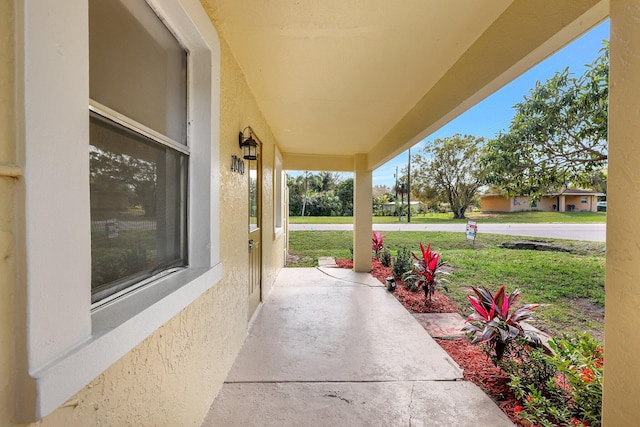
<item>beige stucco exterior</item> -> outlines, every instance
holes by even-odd
[[[534,207],[529,196],[515,196],[485,195],[481,196],[481,210],[484,212],[515,212],[530,211],[534,210],[550,212],[555,211],[564,212],[568,211],[573,212],[597,212],[597,195],[592,194],[578,195],[562,195],[542,196]]]
[[[634,226],[640,206],[640,171],[637,166],[640,159],[640,109],[638,103],[640,96],[640,35],[637,24],[640,17],[640,11],[636,2],[611,0],[611,16],[609,124],[609,168],[607,202],[607,238],[605,324],[605,362],[603,408],[603,426],[628,426],[637,425],[638,397],[640,393],[640,374],[637,368],[640,363],[640,336],[637,332],[637,326],[640,320],[640,230]]]
[[[501,196],[495,195],[497,196],[483,196],[481,199],[481,210],[484,212],[510,212],[512,207],[511,199],[507,197]]]
[[[237,354],[248,328],[247,279],[247,176],[230,172],[230,156],[238,153],[237,133],[250,124],[262,143],[263,176],[263,295],[267,295],[283,260],[286,235],[273,232],[273,190],[274,148],[278,144],[278,134],[288,131],[276,118],[287,112],[258,99],[270,82],[252,84],[247,72],[257,79],[264,68],[246,69],[239,58],[251,57],[251,51],[235,50],[223,31],[226,21],[216,22],[217,6],[226,7],[235,1],[204,1],[221,37],[220,168],[220,199],[216,206],[220,216],[221,261],[224,265],[224,278],[181,312],[150,335],[52,413],[29,425],[45,426],[200,425]],[[490,9],[498,16],[501,10],[508,11],[485,32],[464,47],[462,58],[452,58],[443,71],[452,70],[443,78],[435,74],[433,84],[403,106],[395,105],[397,123],[388,128],[371,126],[375,132],[366,132],[355,153],[342,151],[311,153],[313,147],[295,152],[295,138],[288,138],[288,150],[282,150],[284,167],[320,165],[322,169],[356,171],[356,219],[354,241],[370,244],[371,217],[370,206],[372,169],[442,125],[604,17],[609,11],[609,2],[593,0],[561,2],[551,0],[546,8],[526,1],[504,2]],[[640,230],[634,226],[640,205],[639,169],[640,155],[636,142],[640,139],[640,36],[636,26],[640,16],[636,3],[628,0],[611,0],[611,61],[609,202],[607,248],[606,353],[604,407],[604,426],[631,426],[637,423],[636,409],[640,386],[640,338],[635,329],[640,320],[640,249]],[[19,108],[22,83],[16,72],[24,54],[16,49],[21,29],[14,18],[16,0],[0,2],[0,426],[17,426],[15,406],[24,396],[17,390],[17,343],[22,341],[26,314],[17,309],[16,296],[24,285],[24,226],[23,198],[25,193],[22,127],[24,120]],[[530,21],[509,20],[514,16],[528,16],[538,9],[552,8],[553,19],[530,22],[526,40],[504,40],[508,30]],[[300,39],[310,35],[322,38],[333,31],[315,27],[310,34],[292,17],[288,30],[272,26],[285,37],[300,30]],[[370,246],[356,246],[355,257],[362,271],[370,267]],[[351,28],[342,26],[335,31],[341,34],[365,34],[369,27]],[[267,23],[278,18],[255,11]],[[299,84],[290,93],[306,93]],[[359,131],[366,127],[350,116]],[[303,128],[295,130],[297,136],[308,131]],[[369,125],[378,118],[365,117]],[[481,71],[480,79],[471,78]],[[409,34],[404,44],[412,42]]]
[[[248,323],[247,287],[248,259],[246,248],[247,234],[248,176],[230,172],[231,155],[238,155],[238,131],[250,124],[260,139],[263,170],[263,294],[268,294],[277,273],[284,263],[284,234],[274,234],[273,205],[274,139],[246,82],[225,41],[221,38],[221,85],[220,150],[221,198],[216,204],[220,210],[221,255],[225,274],[223,280],[142,342],[54,412],[33,424],[41,426],[140,425],[199,425],[231,366],[246,334]],[[16,330],[15,293],[18,255],[16,247],[20,210],[16,200],[22,191],[21,170],[14,124],[20,117],[16,115],[14,105],[14,51],[12,2],[0,2],[0,169],[0,426],[15,425],[16,388],[15,357]]]

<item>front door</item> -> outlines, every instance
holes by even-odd
[[[248,268],[249,272],[249,284],[248,288],[249,304],[249,311],[248,315],[250,320],[261,300],[261,252],[261,182],[260,178],[261,174],[260,155],[257,160],[248,160],[249,178],[249,217],[248,238],[249,264]]]

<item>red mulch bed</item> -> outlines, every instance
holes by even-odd
[[[464,371],[464,378],[477,385],[494,400],[507,416],[516,424],[523,425],[514,410],[519,404],[513,393],[508,386],[509,378],[507,374],[498,367],[494,366],[492,362],[479,346],[473,345],[466,339],[447,340],[435,339],[438,343],[456,362]],[[458,309],[449,299],[446,294],[438,290],[430,303],[425,302],[424,292],[410,292],[400,280],[396,279],[397,287],[393,294],[410,313],[461,313]],[[371,274],[378,279],[381,283],[386,284],[386,278],[392,275],[390,268],[382,266],[379,260],[373,258]],[[353,260],[336,260],[336,264],[342,268],[353,268]]]

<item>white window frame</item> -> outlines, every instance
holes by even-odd
[[[25,184],[24,252],[25,292],[17,296],[23,320],[18,326],[25,341],[17,347],[24,353],[18,362],[19,377],[17,418],[22,422],[45,417],[215,284],[223,277],[219,240],[219,158],[220,52],[218,35],[198,0],[147,0],[189,52],[188,132],[190,144],[188,207],[188,246],[189,266],[91,311],[91,269],[89,185],[89,84],[88,0],[52,1],[16,2],[19,37],[18,73],[24,77],[18,91],[23,95]]]
[[[274,239],[279,238],[284,232],[284,187],[286,183],[284,178],[283,163],[282,155],[277,146],[274,146],[274,173],[273,178],[274,182],[273,184],[274,198],[273,202],[274,212]]]

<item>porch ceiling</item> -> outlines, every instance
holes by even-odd
[[[373,169],[422,139],[606,17],[609,9],[607,0],[451,0],[447,1],[425,0],[278,0],[201,0],[220,34],[228,43],[248,82],[284,156],[285,169]]]

